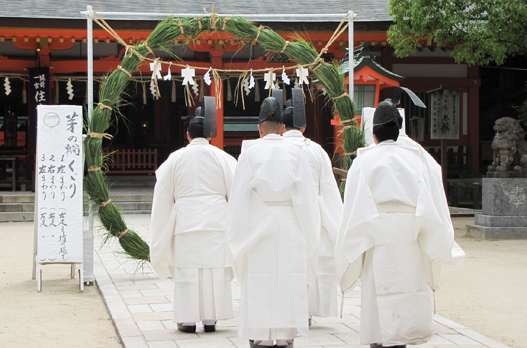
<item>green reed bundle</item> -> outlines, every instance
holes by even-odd
[[[190,18],[172,17],[161,21],[144,43],[134,46],[128,46],[120,67],[104,79],[99,98],[99,103],[94,109],[88,124],[89,132],[85,142],[85,153],[88,172],[84,185],[92,203],[98,207],[98,215],[102,224],[107,231],[106,240],[116,236],[125,253],[135,260],[149,261],[149,246],[136,232],[128,230],[119,210],[111,201],[103,169],[102,143],[104,138],[112,138],[106,132],[109,127],[117,105],[132,75],[143,61],[156,50],[162,50],[172,45],[175,39],[181,36],[193,41],[204,31],[227,31],[240,39],[249,40],[260,45],[268,51],[281,52],[287,55],[302,65],[310,67],[325,89],[341,119],[354,122],[354,108],[351,99],[346,95],[343,77],[336,66],[325,62],[319,58],[319,54],[311,44],[300,38],[289,42],[269,28],[255,25],[241,18],[222,18],[214,14],[207,16]],[[353,152],[361,141],[361,134],[348,127],[345,132],[345,152]]]

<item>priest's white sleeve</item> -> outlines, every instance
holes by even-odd
[[[383,225],[376,205],[362,169],[362,162],[359,155],[355,160],[348,173],[346,183],[344,198],[344,206],[342,220],[336,244],[337,270],[341,280],[340,284],[342,292],[348,292],[357,284],[362,267],[362,256],[364,252],[375,246],[387,243],[389,239]]]
[[[154,191],[150,230],[151,234],[150,257],[152,266],[159,278],[163,279],[170,276],[170,264],[176,219],[176,215],[174,209],[174,200],[172,186],[172,177],[168,170],[170,166],[161,166],[156,173],[157,180]]]

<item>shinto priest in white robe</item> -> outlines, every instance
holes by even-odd
[[[362,312],[361,317],[361,344],[379,343],[385,346],[424,343],[433,336],[432,323],[432,309],[430,288],[435,291],[439,288],[439,278],[442,263],[461,263],[464,258],[464,253],[455,242],[451,221],[447,223],[445,214],[448,210],[443,192],[437,192],[438,178],[429,172],[429,167],[415,146],[409,147],[389,140],[360,150],[348,173],[344,198],[343,218],[337,241],[337,264],[341,280],[341,290],[350,291],[361,277]]]
[[[328,155],[320,145],[304,137],[300,130],[289,130],[282,135],[286,140],[295,142],[303,145],[308,157],[318,199],[321,222],[317,275],[315,285],[308,288],[309,308],[309,315],[323,317],[338,316],[337,294],[338,280],[335,261],[335,245],[342,213],[342,200],[332,169],[331,162]]]
[[[320,228],[317,199],[307,158],[302,145],[287,142],[280,135],[270,134],[246,148],[239,157],[229,203],[227,234],[227,241],[233,262],[232,266],[241,285],[241,293],[239,327],[239,337],[258,340],[271,340],[288,339],[308,333],[308,305],[307,292],[308,282],[314,284],[318,257],[318,244]]]
[[[174,280],[174,322],[196,322],[204,320],[233,318],[231,284],[233,274],[226,254],[225,231],[227,203],[237,160],[225,152],[209,144],[206,138],[195,138],[185,147],[171,154],[156,172],[157,181],[155,185],[151,221],[151,263],[158,276],[162,279],[171,274]]]

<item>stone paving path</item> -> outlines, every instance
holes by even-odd
[[[176,324],[172,322],[173,300],[173,283],[171,279],[160,280],[147,263],[141,266],[123,254],[118,242],[114,239],[103,245],[103,232],[95,230],[95,244],[94,271],[97,282],[124,347],[129,348],[200,348],[211,347],[218,348],[249,347],[248,340],[237,338],[237,311],[239,306],[240,286],[233,281],[233,298],[236,318],[218,322],[216,333],[204,333],[202,326],[198,324],[196,334],[187,334],[177,331]],[[295,347],[323,348],[368,347],[359,343],[360,311],[360,286],[345,296],[343,318],[314,318],[309,337],[295,338]],[[434,319],[435,335],[433,341],[414,347],[425,348],[507,348],[507,347],[443,317],[436,315]],[[124,215],[128,228],[137,232],[144,240],[149,241],[150,214],[141,215]]]

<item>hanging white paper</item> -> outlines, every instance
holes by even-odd
[[[171,62],[168,68],[168,72],[166,76],[164,78],[165,81],[170,81],[172,77],[171,74]]]
[[[82,129],[83,125],[82,112],[82,106],[62,106],[38,105],[37,110],[38,115],[37,130],[36,195],[38,214],[35,223],[37,227],[37,254],[39,263],[79,263],[83,261],[83,182]]]
[[[299,83],[302,84],[309,84],[307,77],[309,75],[308,70],[307,68],[300,67],[296,69],[297,78],[298,76],[299,80]]]
[[[254,88],[255,84],[255,78],[254,80],[252,69],[250,70],[249,87],[250,89]]]
[[[209,69],[204,76],[204,81],[206,84],[210,86],[212,81],[211,82],[210,73],[212,69],[213,68],[209,68]]]
[[[243,87],[246,94],[247,95],[249,95],[250,91],[249,82],[249,78],[247,78],[244,80]]]
[[[161,66],[160,62],[158,58],[156,58],[153,63],[150,63],[150,70],[153,72],[151,78],[153,80],[157,78],[157,79],[161,79],[162,78],[161,71]]]
[[[193,69],[189,67],[186,68],[181,70],[181,75],[184,79],[183,80],[182,85],[186,85],[188,84],[193,85],[195,84],[193,78],[195,75],[195,69]]]
[[[266,83],[265,87],[263,88],[268,89],[272,87],[276,78],[276,74],[270,70],[269,72],[264,74],[264,80]]]
[[[157,99],[158,93],[157,95],[157,90],[154,80],[151,80],[150,83],[150,91],[153,97]]]
[[[192,89],[195,95],[195,96],[199,96],[199,88],[197,84],[193,84]]]
[[[5,77],[4,81],[5,95],[9,95],[11,93],[11,89],[10,82],[8,77]]]
[[[69,100],[72,100],[74,96],[74,92],[72,84],[71,78],[69,78],[67,84],[67,88],[66,88]],[[58,88],[57,89],[58,91]]]
[[[284,83],[287,83],[285,84],[290,85],[290,80],[286,73],[285,69],[285,65],[283,68],[283,71],[281,77]]]

